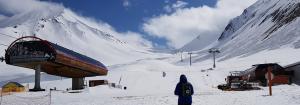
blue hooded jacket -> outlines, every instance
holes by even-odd
[[[186,76],[185,75],[181,75],[180,77],[180,81],[176,86],[174,94],[178,96],[179,96],[178,101],[178,103],[179,105],[184,104],[189,104],[191,105],[192,103],[192,96],[183,96],[182,93],[183,93],[182,90],[184,90],[180,88],[182,88],[182,84],[187,83],[190,85],[191,89],[191,92],[193,96],[194,92],[192,84],[190,84],[187,80]]]

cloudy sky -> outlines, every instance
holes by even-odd
[[[0,19],[19,12],[30,9],[35,9],[41,6],[61,5],[62,6],[70,9],[79,15],[95,19],[109,25],[111,27],[117,32],[122,33],[132,33],[139,35],[143,38],[152,42],[155,47],[160,47],[179,48],[186,44],[198,36],[205,39],[206,38],[210,39],[213,37],[218,37],[227,24],[229,20],[241,14],[243,10],[255,2],[257,0],[87,0],[80,0],[76,1],[70,0],[43,0],[43,2],[31,0],[9,0],[10,2],[4,0],[0,0]]]

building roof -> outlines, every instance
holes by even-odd
[[[9,84],[14,84],[19,87],[24,87],[24,86],[17,82],[9,82],[2,86],[3,88],[7,86]]]
[[[55,50],[61,52],[74,59],[88,63],[102,68],[105,69],[107,69],[105,65],[98,61],[94,59],[84,55],[71,50],[61,46],[45,40],[41,41],[34,40],[34,41],[19,42],[15,42],[23,45],[29,44],[27,45],[32,44],[40,44],[42,42],[49,43],[50,46]],[[47,50],[51,50],[40,46],[35,46],[29,45],[32,47],[37,47],[34,49],[43,49],[43,51]]]
[[[248,74],[254,71],[258,68],[258,66],[254,66],[254,64],[251,68],[247,69],[244,71],[243,71],[242,75]]]
[[[254,67],[261,68],[265,68],[271,66],[275,66],[275,65],[280,68],[274,68],[275,70],[280,69],[284,68],[283,67],[276,63],[267,63],[265,64],[259,64],[253,65]]]
[[[252,65],[252,67],[248,69],[247,69],[240,74],[243,75],[248,74],[256,70],[263,70],[258,68],[265,68],[271,65],[273,66],[276,65],[280,68],[275,67],[277,68],[274,68],[274,70],[279,70],[283,68],[283,66],[282,68],[279,64],[275,63],[268,63],[264,64],[258,64]]]
[[[284,66],[284,68],[289,68],[294,67],[300,65],[300,61],[298,62],[297,62]]]
[[[256,64],[251,66],[262,66],[275,65],[280,65],[276,63],[265,63],[263,64]]]
[[[54,49],[58,51],[62,52],[69,55],[70,56],[75,59],[86,62],[90,64],[91,64],[101,67],[105,69],[107,69],[105,65],[100,62],[89,57],[78,53],[74,51],[70,50],[66,48],[53,43],[49,42]]]

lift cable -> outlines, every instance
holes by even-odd
[[[0,43],[0,45],[5,46],[10,46],[5,44]]]
[[[0,34],[0,35],[5,36],[16,39],[18,39],[18,38],[7,34],[1,33]]]

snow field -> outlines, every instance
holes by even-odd
[[[243,70],[252,66],[250,65],[256,63],[259,61],[264,62],[265,57],[263,57],[266,53],[273,57],[267,57],[273,59],[268,59],[268,61],[276,61],[287,64],[295,58],[287,58],[279,56],[284,51],[294,52],[295,57],[297,57],[297,50],[281,49],[283,50],[278,50],[262,52],[252,56],[244,57],[239,57],[229,60],[217,62],[217,68],[213,70],[206,70],[211,67],[211,60],[194,63],[190,67],[188,61],[180,62],[180,64],[175,63],[181,59],[176,55],[169,55],[169,57],[163,56],[160,58],[147,58],[123,64],[115,65],[109,67],[110,70],[107,76],[91,77],[86,78],[86,80],[99,79],[107,79],[109,82],[118,83],[121,77],[120,84],[127,87],[127,90],[123,90],[114,88],[110,88],[107,86],[99,86],[87,88],[83,93],[64,93],[60,91],[54,91],[52,94],[52,101],[54,105],[176,105],[177,101],[177,96],[174,95],[174,89],[179,80],[180,74],[185,74],[194,87],[195,93],[193,97],[193,104],[196,105],[299,105],[300,103],[299,86],[294,84],[290,85],[281,85],[273,87],[273,96],[268,96],[268,87],[261,87],[263,90],[243,91],[221,91],[216,88],[217,84],[225,83],[224,78],[230,73],[228,71]],[[43,88],[47,89],[55,87],[59,90],[64,90],[71,87],[71,79],[61,79],[63,80],[46,81],[41,84]],[[162,77],[162,72],[166,72],[166,77]],[[272,58],[281,58],[281,62],[275,59]],[[32,82],[29,86],[33,87]]]

